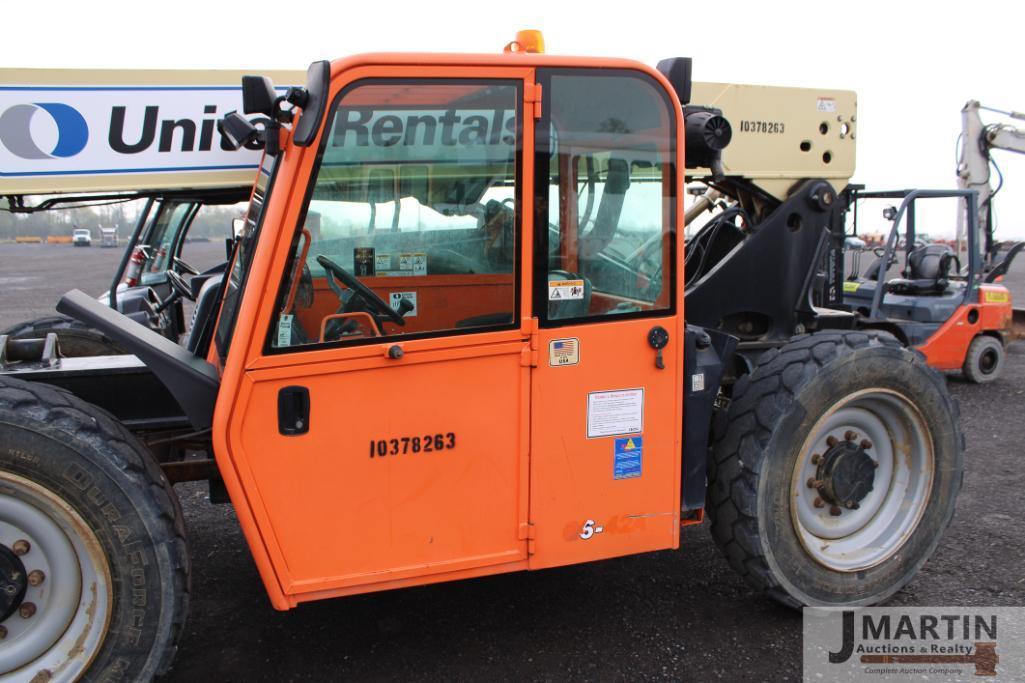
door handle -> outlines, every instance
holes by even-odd
[[[655,326],[649,331],[647,339],[650,346],[656,351],[655,364],[656,368],[661,370],[665,368],[662,351],[668,343],[669,339],[669,335],[665,328],[659,326]]]
[[[280,389],[278,396],[278,416],[279,432],[283,435],[300,435],[309,432],[310,414],[310,400],[309,391],[306,387],[298,386],[290,386]]]

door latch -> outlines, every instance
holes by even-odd
[[[661,370],[665,368],[662,351],[668,343],[669,339],[669,334],[666,329],[661,326],[655,326],[648,332],[648,343],[656,352],[655,364],[656,368]]]
[[[309,391],[306,387],[298,386],[291,386],[280,389],[278,396],[278,414],[279,432],[283,435],[300,435],[309,432],[310,412],[310,400]]]

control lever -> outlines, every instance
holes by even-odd
[[[665,328],[659,326],[655,326],[649,331],[647,339],[649,344],[656,352],[655,365],[657,369],[665,369],[664,361],[662,351],[668,343],[669,339],[669,335]]]

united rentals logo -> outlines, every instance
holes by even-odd
[[[51,86],[0,85],[0,186],[5,179],[15,179],[17,190],[46,192],[90,186],[87,176],[105,176],[112,187],[118,175],[132,175],[130,187],[141,187],[146,183],[138,174],[162,174],[165,179],[152,182],[168,183],[166,173],[190,174],[215,171],[219,178],[251,183],[260,159],[260,151],[251,147],[236,151],[217,130],[217,120],[223,113],[240,107],[240,89],[236,86],[55,85]]]
[[[1022,680],[1025,675],[1025,608],[876,608],[853,610],[809,608],[804,612],[804,673],[806,679],[820,677],[830,680],[871,681],[905,680],[909,677],[927,677],[932,681],[950,681],[981,677],[997,680]]]
[[[28,160],[36,160],[73,157],[84,149],[89,139],[89,130],[85,119],[79,111],[67,104],[50,102],[27,104],[16,104],[6,109],[0,116],[0,142],[15,156]],[[49,152],[43,150],[33,135],[33,121],[41,111],[50,117],[57,130],[56,141]]]

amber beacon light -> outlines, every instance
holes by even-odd
[[[538,30],[522,30],[517,32],[515,40],[507,44],[504,49],[504,53],[535,53],[540,54],[545,52],[543,33]]]

